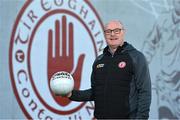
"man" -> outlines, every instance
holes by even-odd
[[[173,2],[174,8],[171,10],[162,14],[154,26],[152,31],[148,34],[147,39],[144,44],[143,47],[143,51],[146,57],[148,62],[150,63],[152,59],[156,54],[158,50],[160,50],[159,54],[161,62],[160,61],[161,66],[160,70],[157,75],[156,78],[155,84],[153,84],[153,87],[156,91],[158,98],[157,105],[158,103],[159,113],[159,118],[161,119],[165,118],[165,119],[169,118],[170,119],[176,119],[180,118],[180,104],[179,106],[180,100],[180,48],[180,0],[173,0]]]
[[[149,72],[147,64],[145,58],[142,53],[138,51],[128,43],[124,41],[125,30],[122,24],[118,21],[113,20],[108,23],[105,27],[104,33],[106,38],[107,46],[104,50],[103,54],[97,57],[93,65],[93,69],[91,77],[91,88],[87,90],[73,90],[68,96],[70,100],[77,101],[95,101],[95,109],[94,114],[95,118],[100,119],[107,119],[130,118],[142,118],[147,119],[149,116],[149,112],[151,100],[151,84]]]

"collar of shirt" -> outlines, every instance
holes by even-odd
[[[113,56],[114,55],[120,53],[125,47],[125,45],[126,47],[128,43],[126,42],[125,41],[123,45],[118,47],[116,51],[113,53],[109,48],[109,46],[106,46],[103,52],[104,53],[106,53]]]

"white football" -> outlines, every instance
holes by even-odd
[[[56,73],[51,77],[50,84],[50,88],[54,94],[65,96],[66,95],[72,91],[74,87],[74,80],[71,74],[67,72],[63,71],[60,71]]]

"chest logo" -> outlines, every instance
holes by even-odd
[[[122,61],[118,64],[119,69],[120,68],[124,68],[126,66],[126,62]]]
[[[99,64],[95,67],[97,68],[101,68],[104,67],[104,64]]]

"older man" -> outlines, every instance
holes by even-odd
[[[130,118],[143,118],[147,119],[149,116],[149,112],[151,100],[151,84],[149,72],[147,64],[144,55],[140,52],[136,50],[133,46],[128,43],[124,41],[125,30],[121,22],[114,20],[108,23],[105,27],[104,33],[106,38],[107,45],[104,49],[103,54],[97,57],[93,65],[93,69],[91,77],[91,88],[86,90],[73,90],[68,96],[70,100],[79,101],[95,101],[95,109],[94,114],[95,118],[100,119],[107,119]]]

